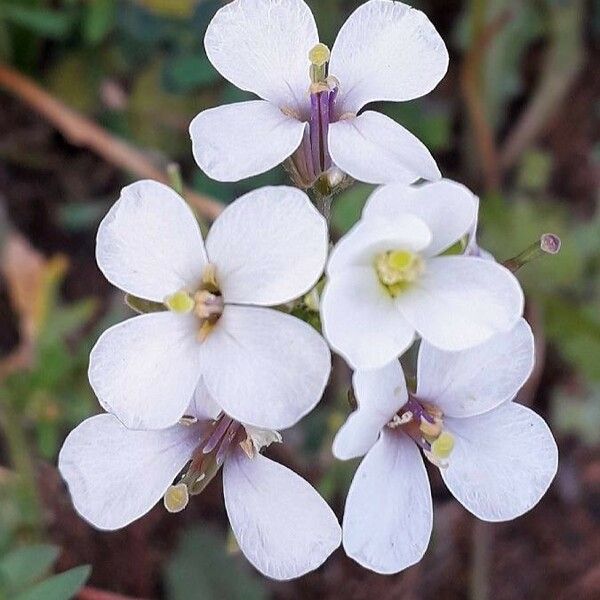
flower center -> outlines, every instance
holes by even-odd
[[[273,442],[281,442],[281,437],[278,432],[244,426],[222,412],[215,420],[198,423],[194,417],[184,417],[180,422],[180,426],[193,426],[199,428],[199,436],[198,443],[186,471],[179,481],[168,488],[163,499],[165,507],[169,512],[179,512],[187,506],[190,495],[199,495],[216,475],[235,444],[239,445],[249,458],[253,458],[261,449]]]
[[[427,458],[438,467],[447,467],[446,459],[450,456],[454,446],[454,438],[451,433],[444,429],[442,410],[409,394],[409,399],[400,412],[388,423],[388,427],[394,429],[400,427],[422,448]]]
[[[224,302],[217,283],[215,266],[209,263],[204,270],[201,285],[193,294],[186,290],[181,290],[166,298],[164,304],[170,310],[178,314],[194,313],[199,318],[198,341],[204,341],[216,324],[224,309]]]
[[[424,263],[423,259],[419,254],[406,250],[400,249],[381,253],[376,256],[375,261],[375,268],[379,280],[389,293],[394,297],[406,289],[409,285],[417,280],[424,271]]]

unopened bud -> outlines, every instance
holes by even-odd
[[[164,496],[163,500],[166,510],[171,513],[177,513],[183,510],[187,505],[189,501],[189,494],[187,486],[185,483],[180,483],[175,485],[170,486]]]

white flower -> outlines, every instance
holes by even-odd
[[[264,574],[275,579],[289,579],[300,576],[322,564],[341,542],[341,528],[331,509],[311,485],[292,471],[252,450],[255,443],[262,446],[261,439],[267,432],[247,431],[244,426],[225,415],[208,398],[201,384],[189,409],[191,419],[163,430],[128,430],[112,415],[106,414],[90,417],[69,434],[59,455],[59,469],[68,486],[75,507],[82,517],[99,529],[112,530],[123,527],[147,513],[162,497],[168,510],[176,512],[185,508],[191,494],[200,493],[223,465],[223,489],[226,508],[233,531],[241,549],[251,563]],[[189,462],[187,472],[177,484],[171,484]],[[281,440],[275,432],[268,432],[267,441]]]
[[[475,197],[463,186],[447,180],[414,187],[399,184],[382,187],[374,192],[364,209],[362,218],[333,250],[327,268],[328,279],[321,301],[323,331],[332,348],[343,356],[353,368],[368,369],[381,367],[404,352],[413,341],[415,332],[435,346],[447,350],[462,350],[483,342],[495,333],[509,330],[516,322],[523,312],[523,293],[517,280],[507,269],[495,262],[465,255],[439,256],[469,232],[476,219],[477,205]]]
[[[225,209],[210,229],[205,246],[193,213],[180,196],[164,185],[144,180],[126,187],[99,227],[97,242],[97,263],[110,282],[132,295],[163,303],[171,309],[137,316],[110,328],[100,337],[90,356],[89,380],[103,407],[128,427],[136,429],[158,429],[175,424],[182,415],[201,376],[213,397],[218,397],[223,410],[239,421],[260,427],[283,428],[291,426],[312,409],[320,399],[330,372],[330,354],[322,337],[311,326],[283,312],[264,307],[286,303],[308,291],[321,275],[326,257],[328,240],[326,224],[303,192],[289,187],[264,188],[248,193]]]
[[[358,114],[366,104],[376,101],[406,101],[425,95],[437,85],[448,69],[448,54],[442,39],[425,15],[403,3],[386,0],[370,0],[358,8],[344,24],[331,51],[321,43],[313,15],[303,0],[234,0],[218,11],[207,29],[205,40],[206,54],[217,70],[237,87],[254,93],[262,99],[223,106],[203,111],[193,121],[190,128],[196,162],[212,179],[234,181],[264,172],[291,157],[288,167],[297,185],[308,188],[326,171],[331,188],[339,184],[340,170],[359,180],[372,183],[413,182],[420,178],[434,180],[440,177],[438,168],[425,146],[406,129],[382,114],[368,110]]]
[[[400,364],[396,361],[382,369],[355,373],[353,384],[359,406],[338,433],[334,441],[334,453],[338,458],[347,459],[366,454],[355,475],[347,498],[343,523],[343,543],[347,554],[365,567],[381,573],[395,573],[419,561],[427,548],[432,528],[432,498],[424,464],[419,452],[419,445],[440,469],[441,476],[456,499],[474,515],[485,521],[503,521],[515,518],[533,507],[545,493],[556,473],[558,456],[555,441],[545,422],[531,410],[510,400],[530,375],[534,359],[533,338],[527,322],[521,319],[512,332],[499,334],[481,346],[458,353],[443,352],[423,341],[419,352],[417,395],[408,395]]]

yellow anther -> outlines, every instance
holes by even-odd
[[[317,43],[309,52],[309,59],[311,63],[316,66],[321,67],[325,65],[329,61],[330,57],[330,50],[326,45],[322,43]]]
[[[193,299],[187,291],[181,290],[167,297],[164,302],[165,306],[172,311],[179,314],[183,314],[191,312],[194,308],[195,304]]]
[[[189,501],[189,493],[187,485],[184,483],[180,483],[175,485],[170,486],[164,496],[163,500],[166,510],[171,513],[176,513],[182,511],[187,505]]]
[[[445,459],[449,457],[454,447],[454,437],[450,433],[446,431],[442,431],[442,432],[435,441],[431,444],[431,451],[434,456],[439,459]]]
[[[395,250],[378,254],[375,259],[375,268],[379,279],[382,284],[387,287],[389,292],[394,296],[403,291],[407,285],[417,280],[424,270],[424,263],[422,258],[419,254],[406,250]]]

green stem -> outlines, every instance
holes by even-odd
[[[561,245],[561,240],[557,235],[550,233],[542,235],[539,240],[532,244],[518,255],[504,262],[504,266],[514,273],[526,264],[546,255],[554,255],[559,252]]]

